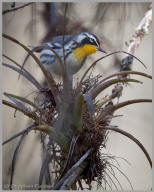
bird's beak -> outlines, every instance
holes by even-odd
[[[99,50],[97,51],[100,51],[104,53],[108,53],[105,51],[100,47],[96,48]]]

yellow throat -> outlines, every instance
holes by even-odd
[[[88,44],[87,44],[83,45],[83,46],[78,48],[73,51],[74,56],[76,57],[78,61],[82,61],[84,58],[93,53],[97,51],[97,49],[94,45]]]

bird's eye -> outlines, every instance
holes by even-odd
[[[89,39],[90,44],[92,44],[98,46],[99,46],[99,43],[96,41],[92,39]]]
[[[95,43],[94,42],[91,38],[90,41],[91,43]]]

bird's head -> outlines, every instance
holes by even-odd
[[[90,55],[96,52],[96,51],[100,51],[104,53],[106,53],[100,46],[100,42],[96,35],[93,34],[88,32],[83,32],[78,34],[77,34],[74,39],[74,43],[73,52],[75,56],[77,59],[82,61],[83,59],[89,55]]]

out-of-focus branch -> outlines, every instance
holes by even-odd
[[[32,1],[31,3],[27,3],[21,6],[15,8],[9,9],[3,11],[2,14],[3,15],[10,12],[16,11],[30,5],[34,3]]]
[[[131,41],[130,39],[130,44],[128,48],[128,52],[132,54],[134,54],[136,49],[137,48],[138,48],[141,42],[143,37],[145,37],[143,36],[149,32],[150,23],[151,25],[152,21],[152,4],[151,4],[148,11],[146,12],[144,17],[139,24],[135,31],[135,34],[133,35]]]
[[[130,55],[126,57],[123,59],[122,59],[120,72],[132,71],[131,70],[131,66],[133,62],[134,55],[136,50],[139,46],[141,42],[143,37],[148,33],[150,25],[152,22],[152,4],[150,4],[150,6],[148,10],[145,14],[143,18],[135,30],[135,34],[132,37],[130,41],[129,47],[128,48],[127,53],[131,54]],[[123,77],[127,77],[127,75],[123,75],[125,76],[121,76]],[[118,84],[118,86],[121,86],[121,84]]]

